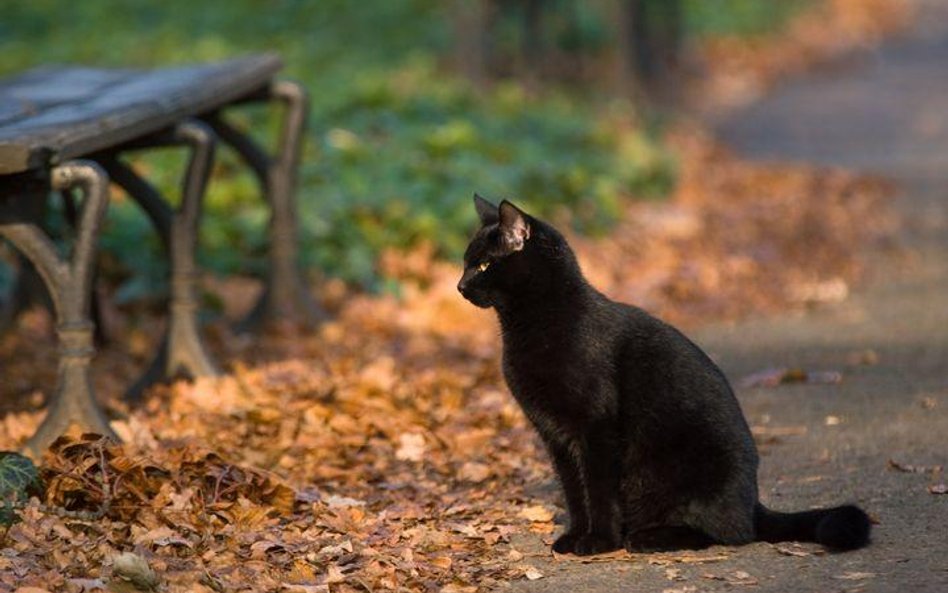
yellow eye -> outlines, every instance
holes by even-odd
[[[481,263],[480,263],[477,268],[479,272],[483,272],[487,270],[490,266],[490,262],[485,261]]]

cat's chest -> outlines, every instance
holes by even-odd
[[[513,371],[520,375],[538,375],[543,376],[567,371],[574,365],[581,362],[583,351],[581,343],[568,332],[562,330],[552,331],[538,330],[505,333],[503,343],[503,357],[505,368]]]
[[[535,407],[572,413],[591,395],[602,390],[603,384],[609,381],[608,363],[600,350],[573,335],[550,333],[545,335],[514,336],[504,341],[503,370],[509,387],[523,407]]]

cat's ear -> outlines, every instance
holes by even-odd
[[[495,224],[499,221],[498,207],[482,197],[475,192],[473,197],[475,208],[482,224],[485,226]]]
[[[526,241],[530,238],[531,230],[527,215],[509,201],[505,200],[501,202],[498,210],[499,214],[499,225],[502,239],[506,247],[512,251],[519,251],[523,249]]]

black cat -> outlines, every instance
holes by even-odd
[[[482,225],[466,250],[459,292],[474,305],[497,310],[503,335],[503,370],[510,389],[547,446],[564,490],[570,519],[568,530],[552,544],[556,552],[586,555],[619,549],[648,550],[703,547],[713,543],[740,544],[755,541],[815,541],[837,550],[855,549],[869,543],[870,520],[856,505],[786,514],[769,510],[758,501],[757,480],[758,457],[751,433],[725,376],[706,354],[677,330],[635,307],[611,301],[586,282],[567,242],[557,230],[504,201],[497,207],[475,194],[475,204]]]

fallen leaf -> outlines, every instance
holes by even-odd
[[[806,434],[808,431],[806,425],[786,426],[762,426],[756,425],[751,427],[752,434],[755,436],[765,437],[798,436]]]
[[[251,553],[251,558],[258,560],[266,560],[268,553],[275,550],[282,550],[283,546],[280,542],[269,540],[263,540],[252,543],[250,547]]]
[[[887,467],[894,470],[906,473],[940,473],[944,468],[940,465],[925,466],[919,465],[904,464],[896,461],[890,458],[887,462]]]
[[[842,374],[837,371],[809,371],[799,368],[771,368],[754,373],[743,378],[739,383],[740,388],[771,388],[783,384],[799,383],[818,384],[839,384],[842,380]]]
[[[857,365],[872,366],[879,363],[880,358],[877,352],[871,349],[864,350],[850,353],[847,358],[847,362],[851,365],[855,366]]]
[[[745,571],[739,571],[734,572],[730,577],[726,577],[726,582],[732,585],[746,586],[751,585],[758,585],[758,580]]]
[[[527,579],[531,581],[540,579],[544,576],[542,572],[535,567],[531,566],[527,566],[524,571],[524,575]]]
[[[361,507],[365,505],[365,501],[349,497],[334,495],[327,495],[322,497],[323,502],[325,502],[328,507],[333,508]]]
[[[876,575],[876,573],[868,572],[847,572],[841,575],[835,575],[833,578],[841,580],[862,580],[874,578]]]
[[[340,544],[329,545],[319,549],[318,554],[338,556],[347,553],[352,553],[354,549],[351,540],[346,540]]]
[[[417,462],[421,461],[424,457],[426,449],[426,442],[422,435],[415,433],[406,433],[399,436],[399,446],[396,450],[395,454],[396,458],[400,460]]]
[[[648,564],[653,565],[663,566],[675,563],[710,563],[729,560],[731,556],[725,555],[693,555],[689,554],[683,555],[660,555],[650,554],[647,560]]]
[[[134,539],[135,543],[140,544],[147,544],[152,543],[159,546],[177,545],[181,545],[189,548],[194,547],[192,543],[178,534],[167,526],[160,526],[145,533],[139,536]]]
[[[809,304],[817,304],[834,303],[843,301],[849,296],[849,288],[847,283],[841,278],[834,278],[829,280],[818,282],[801,284],[791,287],[790,291],[792,300]]]
[[[547,522],[552,521],[554,515],[552,511],[541,505],[533,505],[524,508],[519,512],[519,516],[533,522]]]
[[[325,582],[328,584],[339,583],[345,582],[346,578],[342,571],[339,567],[331,564],[328,568]]]
[[[458,477],[459,479],[475,483],[480,483],[487,479],[491,474],[491,470],[489,466],[485,464],[476,462],[465,462],[458,471]]]
[[[455,583],[451,583],[446,585],[440,589],[439,593],[477,593],[479,587],[468,585],[464,585]]]
[[[313,585],[309,585],[289,583],[281,583],[280,593],[330,593],[330,589],[327,584]]]
[[[785,544],[780,544],[772,546],[778,553],[789,556],[800,557],[812,556],[813,552],[809,551],[800,544],[796,543],[787,543]]]

